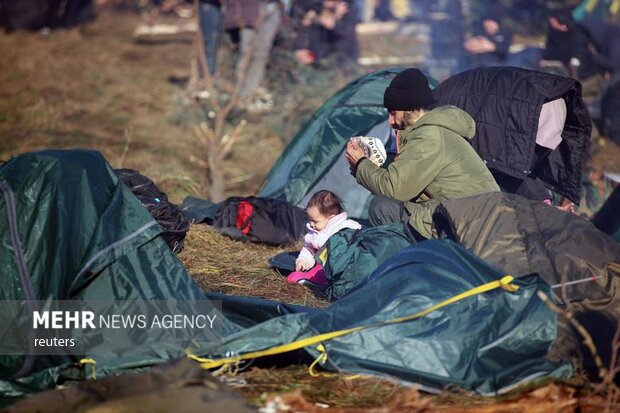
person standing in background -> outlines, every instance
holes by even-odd
[[[221,28],[221,5],[220,0],[199,0],[198,11],[199,21],[209,72],[212,77],[215,74],[217,61],[217,53],[219,48]]]
[[[239,97],[243,99],[254,97],[262,83],[273,43],[281,22],[281,8],[278,0],[271,1],[251,0],[224,0],[224,28],[232,32],[238,38],[240,46],[240,53],[237,63],[236,71],[237,77],[241,83]]]

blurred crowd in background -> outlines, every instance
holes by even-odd
[[[359,54],[356,26],[361,23],[384,22],[397,22],[402,25],[412,23],[428,27],[430,52],[426,60],[426,69],[440,79],[466,69],[501,64],[555,70],[581,80],[598,73],[609,77],[620,67],[620,0],[509,0],[501,1],[467,0],[198,0],[198,14],[212,72],[215,68],[220,35],[227,32],[243,48],[256,31],[255,52],[264,60],[268,58],[270,46],[282,32],[293,33],[289,45],[298,63],[312,65],[330,60],[338,65],[356,64]],[[193,0],[0,0],[0,21],[7,31],[22,29],[48,30],[60,27],[72,27],[94,19],[94,3],[131,3],[135,8],[147,9],[152,13],[175,13],[183,17],[195,16]],[[514,52],[513,32],[547,34],[545,47],[531,47]],[[408,54],[407,50],[392,50],[395,55]]]
[[[157,15],[172,15],[197,19],[208,69],[201,71],[215,77],[218,72],[218,55],[225,36],[238,46],[236,73],[241,82],[239,96],[250,103],[273,100],[271,94],[264,86],[265,73],[272,60],[273,44],[289,51],[288,56],[300,66],[341,70],[348,78],[360,72],[360,48],[358,42],[359,27],[387,24],[402,38],[425,35],[426,51],[420,56],[420,49],[409,48],[388,42],[384,53],[396,58],[419,57],[417,66],[440,82],[456,73],[479,67],[505,65],[545,71],[572,77],[582,82],[584,97],[594,119],[605,119],[601,128],[606,135],[620,143],[620,0],[367,0],[19,0],[0,0],[0,23],[8,32],[16,30],[40,30],[44,35],[57,28],[71,28],[93,20],[98,5],[111,4],[139,11],[152,18]],[[537,37],[541,42],[514,42],[519,39]]]
[[[270,94],[262,86],[274,42],[291,51],[289,56],[300,65],[321,68],[336,68],[352,75],[359,68],[360,48],[358,42],[359,25],[390,23],[404,35],[424,32],[427,37],[427,51],[418,66],[440,82],[456,73],[473,68],[499,65],[514,66],[551,72],[577,79],[583,83],[583,93],[593,116],[610,118],[607,135],[620,135],[618,129],[620,108],[616,102],[620,93],[620,0],[433,0],[185,0],[0,0],[0,22],[7,32],[21,29],[38,30],[45,34],[54,29],[78,26],[94,19],[96,5],[111,4],[129,6],[152,17],[157,14],[175,14],[181,17],[197,18],[204,47],[209,74],[215,77],[223,35],[238,45],[237,75],[244,73],[239,97],[249,99]],[[387,53],[397,57],[407,57],[419,52],[405,47],[388,45]],[[538,34],[541,40],[540,44],[514,43],[515,35]]]
[[[214,77],[218,72],[218,54],[224,37],[230,38],[238,51],[236,70],[238,76],[243,75],[239,96],[246,100],[271,98],[263,86],[266,69],[271,62],[274,43],[289,51],[288,56],[300,66],[335,69],[351,74],[359,72],[360,48],[358,42],[359,26],[389,24],[402,36],[424,33],[428,47],[418,66],[440,82],[456,73],[479,67],[505,65],[545,71],[575,78],[582,82],[584,98],[594,119],[606,119],[601,128],[606,135],[620,142],[620,6],[620,0],[433,0],[178,0],[0,0],[0,22],[7,32],[18,30],[39,30],[44,34],[54,29],[75,27],[94,19],[96,6],[104,4],[124,5],[150,16],[169,14],[187,18],[197,18],[208,67],[204,72]],[[385,53],[398,57],[408,57],[420,51],[388,43]],[[532,35],[540,39],[539,44],[514,41]]]
[[[428,27],[430,52],[423,67],[439,81],[457,72],[473,68],[496,65],[510,65],[554,71],[583,80],[599,74],[610,79],[620,66],[620,0],[566,0],[562,1],[520,0],[493,1],[471,0],[196,0],[201,30],[204,37],[210,70],[214,73],[221,34],[227,33],[240,44],[241,54],[250,48],[260,67],[268,62],[271,46],[281,32],[293,33],[288,44],[296,61],[308,65],[335,64],[339,66],[355,65],[359,56],[356,26],[361,23],[393,21],[403,25],[411,23]],[[20,29],[50,29],[75,26],[92,20],[95,16],[93,0],[0,0],[0,22],[9,31]],[[134,6],[157,13],[176,13],[183,17],[194,16],[194,0],[129,0]],[[545,47],[528,47],[513,53],[513,32],[546,33]],[[255,73],[243,95],[251,95],[260,81],[261,73]],[[99,3],[123,2],[119,0],[95,0]],[[408,54],[407,50],[395,50],[394,55]]]

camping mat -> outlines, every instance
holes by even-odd
[[[295,261],[298,255],[299,251],[289,251],[280,253],[273,256],[268,259],[268,263],[270,267],[277,269],[283,274],[287,274],[291,272],[295,271]]]

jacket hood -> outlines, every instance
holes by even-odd
[[[331,232],[335,228],[339,229],[344,227],[354,229],[360,229],[361,225],[353,220],[349,220],[347,212],[343,212],[330,218],[329,219],[326,226],[322,231],[318,231],[313,228],[309,222],[305,225],[309,233]],[[337,230],[332,232],[334,233],[338,231]]]
[[[416,129],[425,126],[440,126],[451,130],[467,139],[471,139],[474,137],[476,130],[474,119],[466,112],[454,106],[447,105],[445,106],[440,106],[424,114],[411,128]]]

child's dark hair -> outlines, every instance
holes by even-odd
[[[321,214],[327,216],[335,216],[345,211],[342,205],[342,201],[337,195],[330,191],[322,190],[315,193],[310,199],[307,204],[307,208],[316,207]]]

